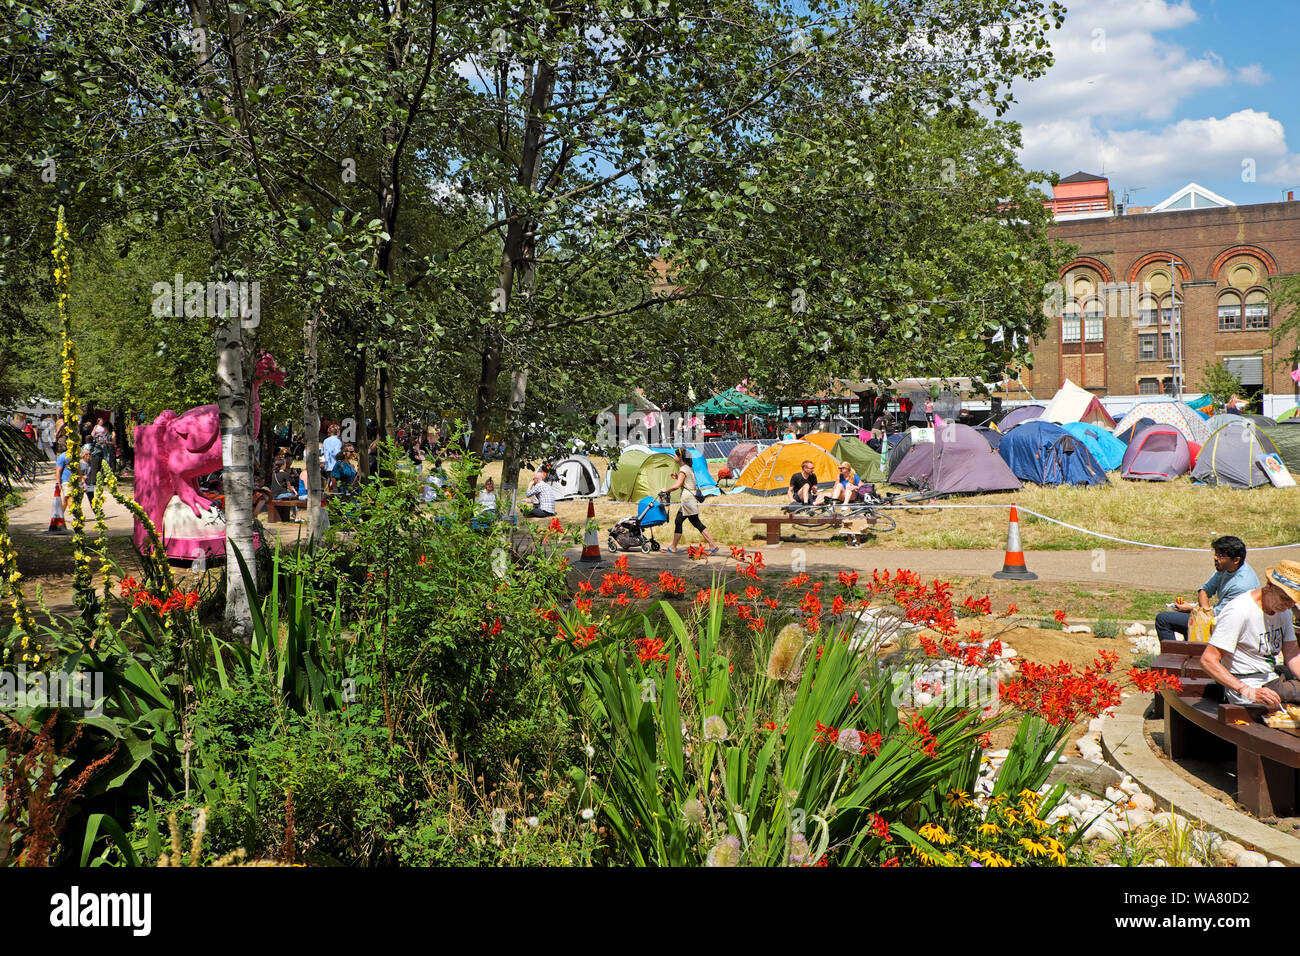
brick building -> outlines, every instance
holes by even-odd
[[[1291,377],[1297,343],[1290,339],[1272,347],[1270,330],[1284,317],[1274,312],[1272,280],[1300,272],[1300,202],[1237,205],[1193,183],[1146,212],[1117,209],[1105,178],[1078,173],[1063,180],[1051,205],[1057,218],[1050,235],[1078,248],[1050,299],[1047,336],[1035,343],[1033,370],[1024,372],[1020,381],[1041,400],[1050,397],[1066,377],[1106,399],[1120,400],[1144,394],[1173,393],[1179,371],[1179,318],[1182,332],[1182,391],[1195,396],[1206,362],[1221,362],[1240,377],[1246,393],[1263,397],[1265,414],[1295,405],[1296,387]]]

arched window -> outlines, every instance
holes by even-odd
[[[1242,317],[1242,299],[1236,292],[1224,292],[1218,296],[1218,331],[1235,331],[1243,328]]]
[[[1245,303],[1245,328],[1249,330],[1261,330],[1269,328],[1269,307],[1267,293],[1262,290],[1253,290],[1247,293]]]
[[[1104,309],[1101,300],[1095,298],[1085,303],[1083,310],[1084,320],[1084,339],[1088,342],[1099,342],[1104,340]]]
[[[1138,315],[1138,326],[1156,326],[1158,318],[1158,300],[1152,294],[1144,294],[1139,298]]]
[[[1167,326],[1172,325],[1174,321],[1181,317],[1181,296],[1177,294],[1171,295],[1167,294],[1160,297],[1160,324]]]

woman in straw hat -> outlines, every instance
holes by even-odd
[[[1300,598],[1300,561],[1282,561],[1267,570],[1263,587],[1240,595],[1223,605],[1219,610],[1212,635],[1201,659],[1205,671],[1224,688],[1229,702],[1259,704],[1276,711],[1285,703],[1300,703],[1300,649],[1295,636],[1292,613]],[[1281,652],[1289,677],[1277,677],[1274,672],[1275,657]]]

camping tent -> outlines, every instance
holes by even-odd
[[[891,479],[894,471],[915,443],[933,442],[933,429],[912,428],[891,437],[888,452],[888,472]]]
[[[1155,424],[1137,433],[1130,442],[1121,465],[1121,476],[1125,478],[1151,480],[1170,480],[1187,472],[1191,465],[1191,453],[1187,439],[1181,431],[1171,425]]]
[[[554,465],[552,479],[556,500],[595,497],[599,492],[602,485],[600,473],[588,457],[583,455],[576,455],[561,460]]]
[[[1299,411],[1300,413],[1300,405],[1297,405],[1290,408],[1276,416],[1276,421],[1280,422],[1286,420],[1294,419]]]
[[[873,449],[860,439],[852,436],[842,436],[832,449],[832,456],[839,461],[848,461],[852,466],[857,476],[862,480],[873,484],[887,482],[887,473],[881,464],[881,454]]]
[[[992,492],[1018,490],[1023,486],[1003,460],[974,428],[954,423],[935,430],[935,442],[919,442],[913,445],[890,476],[891,484],[906,484],[910,478],[923,482],[934,492],[947,494]]]
[[[809,433],[803,436],[803,440],[817,445],[829,453],[833,455],[835,446],[840,440],[841,436],[835,433],[822,431]]]
[[[709,399],[693,407],[692,412],[697,415],[735,415],[739,414],[768,415],[775,414],[778,410],[776,405],[764,402],[756,397],[732,388]]]
[[[1113,433],[1118,436],[1134,422],[1142,418],[1149,418],[1158,424],[1170,425],[1178,429],[1188,441],[1203,443],[1210,433],[1205,418],[1182,402],[1169,400],[1139,402],[1123,417],[1115,428]]]
[[[997,450],[1000,444],[1003,434],[996,429],[986,426],[976,426],[976,430],[989,444],[992,449]]]
[[[1145,429],[1156,424],[1151,418],[1141,418],[1134,421],[1121,431],[1117,430],[1115,434],[1118,439],[1126,445],[1130,444],[1133,437]]]
[[[691,465],[698,489],[701,495],[708,497],[722,494],[708,469],[707,462],[702,453],[691,446],[685,446],[683,449]],[[673,473],[676,473],[675,456],[676,447],[667,446],[651,446],[634,444],[624,447],[624,454],[632,450],[664,454],[674,461]]]
[[[1191,472],[1192,479],[1210,485],[1225,485],[1235,488],[1248,488],[1271,484],[1266,472],[1256,464],[1259,455],[1279,453],[1277,446],[1251,422],[1244,420],[1239,416],[1230,416],[1239,420],[1220,427],[1207,439]]]
[[[1006,434],[999,445],[998,452],[1019,479],[1045,485],[1068,484],[1108,484],[1105,473],[1086,446],[1057,424],[1040,420],[1031,420],[1018,425]]]
[[[738,442],[735,447],[727,457],[727,466],[733,475],[738,475],[752,459],[759,454],[760,448],[755,442]]]
[[[1090,424],[1103,425],[1108,429],[1115,428],[1115,421],[1106,410],[1096,395],[1080,387],[1067,378],[1061,387],[1039,416],[1042,420],[1062,425],[1072,422],[1084,422]]]
[[[1037,404],[1020,406],[1005,413],[997,423],[998,430],[1005,432],[1022,422],[1041,417],[1045,407]]]
[[[1211,417],[1213,406],[1213,400],[1211,395],[1206,394],[1195,398],[1189,398],[1185,400],[1187,405],[1200,414],[1203,418],[1207,418]]]
[[[637,501],[647,495],[655,495],[674,484],[671,476],[677,472],[676,461],[672,455],[654,451],[643,446],[629,446],[611,467],[612,476],[609,483],[610,496],[619,501]],[[673,498],[681,497],[679,492]]]
[[[1276,420],[1260,415],[1229,414],[1224,413],[1209,418],[1206,424],[1210,434],[1227,425],[1248,421],[1258,427],[1269,427],[1277,424]]]
[[[1300,429],[1289,424],[1280,424],[1276,426],[1263,428],[1261,432],[1271,441],[1283,463],[1293,475],[1300,474]]]
[[[1104,427],[1083,422],[1070,422],[1062,426],[1068,433],[1083,443],[1103,470],[1110,471],[1120,467],[1126,448],[1125,444]]]
[[[771,495],[784,493],[788,489],[791,477],[799,473],[803,460],[813,460],[814,471],[820,486],[828,487],[838,473],[838,463],[828,452],[816,445],[805,441],[796,440],[775,443],[754,457],[739,476],[737,492],[742,489],[755,495]]]

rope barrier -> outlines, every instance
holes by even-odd
[[[1017,505],[1018,512],[1094,537],[1147,549],[1203,553],[1207,548],[1161,545],[1113,536],[1078,526]],[[992,510],[1007,511],[1008,505],[975,505],[907,504],[895,505],[883,504],[873,506],[873,510]],[[717,502],[707,505],[711,507],[764,508],[781,508],[784,504],[772,503],[746,504],[742,503]],[[1285,545],[1254,547],[1250,551],[1263,551],[1284,550],[1300,548],[1300,542]]]

